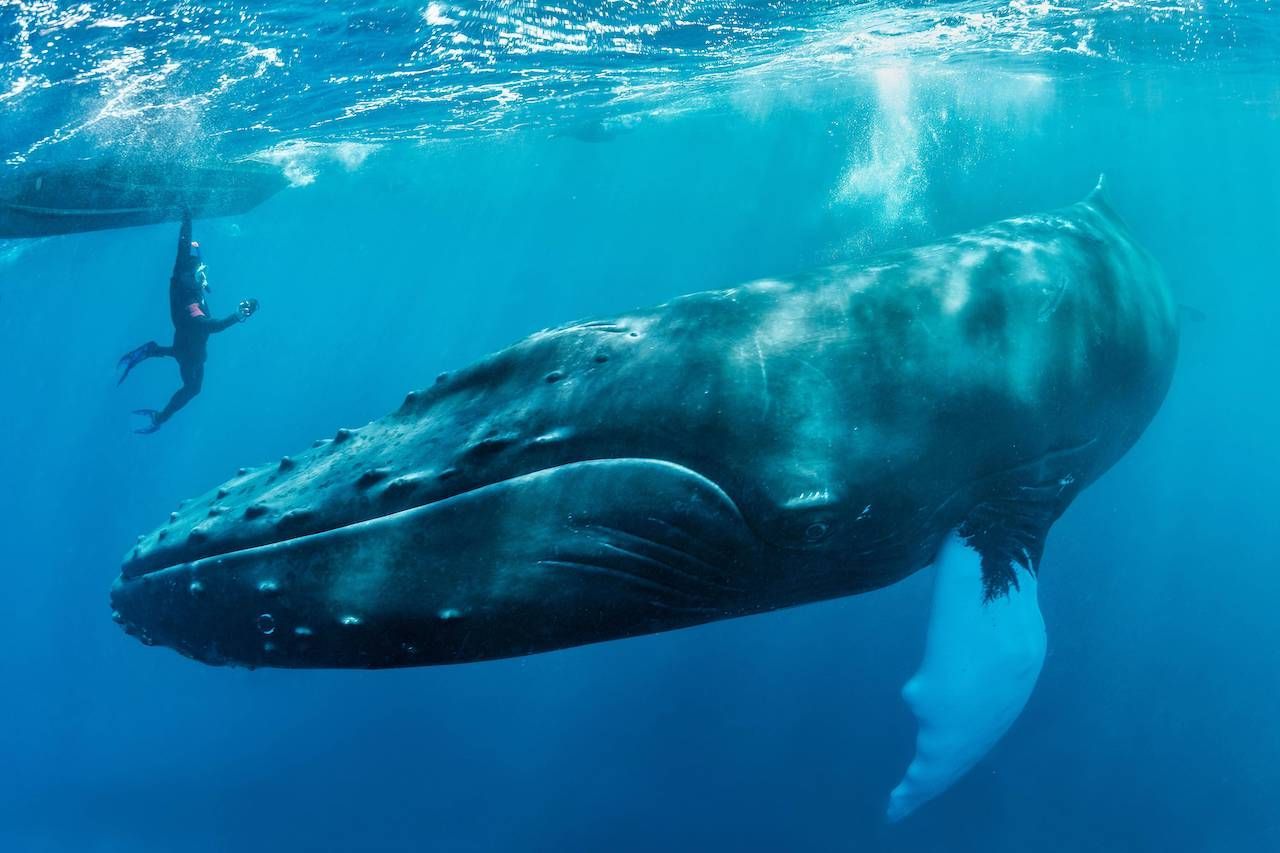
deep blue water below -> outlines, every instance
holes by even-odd
[[[117,388],[115,358],[140,342],[169,335],[166,295],[175,225],[0,243],[0,758],[0,851],[593,851],[714,850],[1250,853],[1280,849],[1280,562],[1275,553],[1280,487],[1280,342],[1280,80],[1276,58],[1055,67],[1036,59],[936,62],[918,52],[814,78],[776,80],[746,58],[716,78],[706,101],[596,124],[588,101],[561,127],[552,119],[490,133],[372,133],[401,124],[368,122],[345,148],[335,136],[272,154],[298,183],[245,216],[197,222],[219,314],[247,295],[261,299],[260,315],[212,340],[204,392],[155,436],[134,436],[131,410],[161,405],[178,383],[172,363],[150,362]],[[876,593],[675,632],[493,663],[377,672],[213,669],[127,637],[111,620],[107,594],[125,551],[182,500],[254,465],[394,410],[406,392],[541,328],[912,243],[1081,199],[1105,170],[1115,206],[1166,270],[1179,300],[1205,316],[1185,326],[1173,389],[1141,441],[1053,526],[1040,577],[1049,651],[1035,694],[1013,729],[961,783],[899,826],[884,823],[885,798],[911,756],[916,727],[898,692],[920,661],[929,609],[928,571]],[[41,99],[19,116],[20,93],[3,119],[4,151],[12,157],[64,125]],[[1250,50],[1271,45],[1269,6],[1240,36]]]

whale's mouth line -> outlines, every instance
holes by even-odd
[[[129,571],[129,563],[125,564],[121,579],[125,582],[195,565],[255,553],[266,553],[310,540],[381,523],[402,516],[406,517],[429,508],[440,508],[487,491],[510,486],[518,482],[551,475],[567,469],[623,463],[637,463],[661,467],[698,479],[718,493],[741,519],[741,512],[735,501],[715,482],[693,470],[668,460],[644,457],[605,457],[562,463],[498,479],[394,511],[310,531],[304,534],[277,538],[247,546],[220,551],[209,551],[190,558],[133,571]]]

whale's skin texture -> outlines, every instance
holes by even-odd
[[[291,667],[397,667],[502,658],[651,633],[869,591],[895,582],[930,564],[953,530],[980,555],[984,597],[1002,597],[1021,571],[1036,571],[1049,528],[1080,491],[1107,470],[1139,437],[1165,397],[1177,355],[1176,311],[1165,278],[1097,191],[1087,200],[1051,213],[1013,218],[925,246],[724,291],[693,294],[656,308],[544,331],[409,396],[397,411],[358,430],[344,430],[297,455],[242,472],[218,488],[183,503],[165,525],[138,540],[112,590],[114,616],[129,632],[207,663]]]
[[[252,161],[199,163],[122,160],[23,168],[0,179],[0,238],[33,238],[144,225],[180,220],[184,208],[197,218],[245,213],[288,185],[278,168]]]

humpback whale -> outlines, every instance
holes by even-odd
[[[113,617],[132,635],[207,663],[286,667],[396,667],[481,661],[657,632],[875,590],[932,565],[936,578],[924,661],[903,692],[919,723],[915,758],[889,800],[889,818],[902,819],[970,769],[1015,721],[1034,685],[1045,655],[1045,631],[1037,603],[1037,573],[1049,528],[1075,498],[1135,443],[1164,400],[1177,355],[1176,309],[1163,275],[1105,199],[1101,184],[1086,200],[1053,212],[1017,217],[927,245],[797,275],[682,297],[659,307],[543,331],[406,397],[397,411],[360,429],[342,429],[299,454],[239,474],[180,508],[130,550],[112,590]]]
[[[184,206],[197,218],[238,214],[251,209],[288,185],[280,170],[254,161],[194,164],[171,162],[109,160],[95,163],[74,163],[22,171],[0,178],[0,238],[40,237],[160,223],[179,219]]]

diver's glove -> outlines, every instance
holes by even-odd
[[[254,299],[248,299],[240,302],[238,306],[239,321],[244,322],[258,310],[259,304],[258,300]]]

